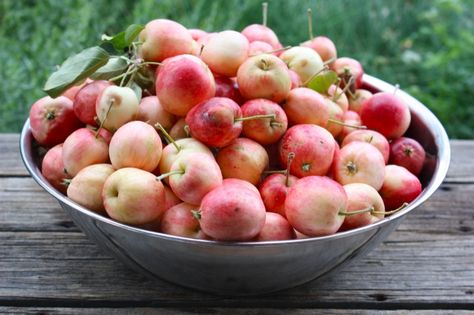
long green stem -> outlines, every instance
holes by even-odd
[[[158,181],[162,181],[161,180],[170,176],[179,174],[183,174],[186,172],[183,170],[174,170],[160,175],[156,177],[157,182]]]
[[[375,210],[373,206],[371,206],[369,207],[364,209],[351,211],[348,212],[344,211],[339,211],[338,214],[341,215],[348,216],[353,215],[370,212],[371,214]]]
[[[305,86],[314,78],[321,73],[328,70],[329,69],[326,65],[324,66],[323,67],[323,68],[319,70],[315,73],[308,79],[302,84]]]
[[[358,129],[367,129],[367,127],[363,125],[354,125],[345,123],[341,121],[335,119],[329,118],[328,121],[329,122],[339,125],[340,125],[351,128]]]
[[[111,109],[114,103],[114,99],[112,99],[111,98],[110,103],[104,118],[101,122],[98,129],[97,129],[95,134],[95,138],[99,138],[98,137],[100,131],[103,127],[103,125],[108,116]]]
[[[288,187],[289,187],[289,181],[290,171],[291,165],[294,159],[295,155],[295,153],[294,152],[290,152],[288,155],[287,160],[287,168],[285,172],[286,172],[285,177],[286,175],[285,182],[285,186]]]
[[[181,148],[171,136],[160,123],[156,123],[155,126],[155,128],[158,128],[163,134],[168,141],[168,142],[173,144],[178,152],[181,151]]]
[[[262,25],[267,26],[267,22],[268,8],[268,4],[267,2],[263,2],[262,5]]]
[[[393,210],[389,211],[374,211],[371,213],[376,214],[380,214],[389,215],[397,212],[401,210],[407,206],[409,204],[405,202],[406,203],[404,203],[399,207]]]
[[[307,9],[308,25],[308,30],[309,40],[311,41],[313,38],[313,33],[312,16],[312,12],[311,8],[309,8]]]
[[[293,47],[289,45],[290,46],[287,46],[280,48],[268,51],[255,54],[248,56],[251,57],[252,57],[264,54],[272,54],[278,52],[287,50]]]
[[[235,118],[234,121],[244,121],[256,119],[263,119],[268,118],[275,119],[276,117],[276,115],[274,114],[265,114],[263,115],[258,115],[243,117]]]

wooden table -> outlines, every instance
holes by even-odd
[[[379,310],[382,314],[403,314],[414,308],[423,314],[467,314],[474,309],[474,204],[474,141],[452,141],[452,158],[450,170],[446,181],[430,200],[411,214],[387,240],[367,256],[335,274],[305,285],[270,295],[239,298],[214,296],[182,288],[163,281],[150,280],[124,267],[121,263],[105,254],[78,229],[60,207],[58,203],[29,177],[19,156],[17,134],[0,134],[0,313],[29,314],[152,314],[198,313],[275,314],[318,314],[371,314]]]

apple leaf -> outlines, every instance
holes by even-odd
[[[139,24],[133,24],[128,26],[126,30],[119,33],[113,36],[108,36],[104,34],[102,37],[102,41],[105,43],[111,43],[116,50],[120,52],[129,47],[144,27],[143,25]]]
[[[130,83],[128,85],[135,93],[139,102],[141,101],[142,95],[142,88],[134,81],[130,81]]]
[[[336,82],[338,77],[336,72],[332,71],[326,71],[322,73],[317,75],[309,82],[307,86],[312,89],[320,93],[327,93],[328,90],[330,86]]]
[[[94,73],[90,77],[91,79],[98,80],[108,80],[117,76],[123,73],[127,70],[129,64],[124,58],[116,57],[111,57],[105,65],[100,68]]]
[[[127,46],[128,47],[144,28],[144,25],[138,24],[133,24],[129,26],[128,26],[124,34],[124,39]]]
[[[54,98],[61,95],[66,90],[70,87],[82,81],[94,73],[98,69],[107,63],[109,59],[109,54],[103,49],[97,46],[94,46],[86,49],[75,55],[71,56],[65,60],[58,70],[52,73],[42,89],[50,96]]]

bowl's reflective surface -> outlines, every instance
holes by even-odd
[[[400,223],[410,211],[419,206],[431,196],[443,181],[448,169],[450,157],[449,141],[446,132],[436,117],[423,104],[399,89],[396,94],[409,105],[412,115],[412,122],[407,134],[420,142],[427,152],[428,157],[421,175],[424,190],[417,199],[401,211],[372,225],[330,236],[297,240],[266,242],[231,243],[189,239],[152,232],[124,225],[89,211],[70,200],[53,188],[43,177],[38,166],[38,157],[27,120],[22,131],[20,142],[21,156],[28,170],[41,187],[57,199],[79,227],[93,240],[132,268],[150,276],[155,276],[183,286],[214,293],[240,295],[266,293],[296,286],[322,276],[370,250],[385,239]],[[395,87],[371,76],[364,75],[364,87],[373,91],[393,92]]]

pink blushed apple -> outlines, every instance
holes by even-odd
[[[288,240],[296,238],[296,236],[293,228],[284,217],[277,213],[267,212],[266,215],[265,223],[262,229],[255,239],[255,241],[267,241]]]
[[[139,109],[137,114],[136,119],[147,123],[153,126],[159,123],[168,131],[176,122],[176,117],[172,114],[166,111],[161,104],[156,96],[148,96],[142,98],[139,105]]]
[[[63,144],[59,144],[48,150],[42,161],[41,173],[52,186],[66,195],[67,188],[65,180],[72,177],[65,172],[62,153],[63,148]]]
[[[180,203],[165,211],[161,220],[161,224],[160,229],[162,233],[178,236],[199,239],[206,239],[208,238],[202,231],[200,227],[199,221],[193,216],[192,211],[198,210],[198,206],[185,203]]]
[[[398,208],[404,204],[412,201],[422,193],[422,186],[418,178],[406,169],[403,167],[396,165],[387,165],[385,168],[385,175],[383,184],[380,190],[380,195],[381,195],[387,210],[393,210]]]

